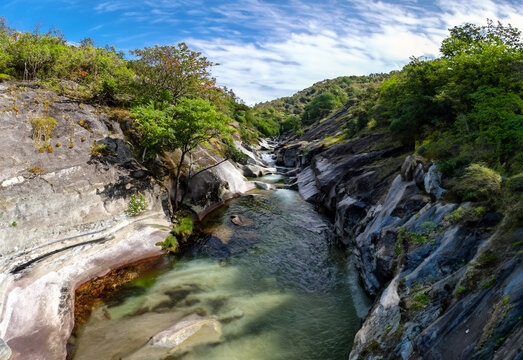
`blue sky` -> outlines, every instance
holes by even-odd
[[[213,70],[219,84],[232,88],[239,97],[249,104],[290,95],[321,80],[344,75],[361,75],[398,69],[408,62],[410,56],[437,56],[440,42],[446,37],[448,28],[468,22],[484,24],[487,18],[504,21],[523,30],[523,2],[518,0],[438,0],[434,1],[418,0],[383,1],[367,0],[326,0],[322,1],[300,0],[279,1],[273,0],[212,1],[208,0],[114,0],[110,1],[82,0],[1,0],[0,16],[5,16],[11,26],[21,30],[32,30],[37,22],[46,30],[50,25],[62,30],[70,42],[79,42],[82,38],[91,37],[100,46],[108,44],[125,51],[146,46],[175,44],[184,40],[192,49],[201,51],[213,61],[221,64]]]

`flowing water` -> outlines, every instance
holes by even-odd
[[[344,252],[327,241],[328,229],[327,222],[293,190],[279,189],[275,191],[266,191],[236,199],[207,218],[204,225],[208,234],[201,237],[200,242],[178,259],[165,257],[161,267],[122,288],[113,298],[96,308],[76,340],[74,359],[150,359],[161,358],[190,360],[194,359],[241,360],[284,359],[347,359],[353,338],[368,307],[368,303],[357,283],[357,277]],[[179,351],[167,355],[145,345],[151,337],[188,316],[217,321],[220,327],[218,336],[214,333]],[[241,225],[236,225],[231,222],[232,215],[240,215]],[[264,181],[279,181],[277,176],[270,176]]]

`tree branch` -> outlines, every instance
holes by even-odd
[[[194,178],[196,176],[201,173],[217,166],[224,162],[229,160],[229,158],[226,158],[217,163],[207,167],[197,172],[188,178],[190,179]]]

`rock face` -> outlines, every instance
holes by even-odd
[[[127,208],[131,194],[143,193],[151,211],[162,211],[161,199],[165,192],[151,179],[147,170],[134,159],[130,145],[125,141],[119,123],[110,121],[106,114],[88,105],[82,104],[63,97],[57,97],[49,107],[49,115],[58,121],[49,142],[52,147],[52,153],[46,151],[42,153],[36,149],[30,119],[47,114],[40,99],[53,99],[55,94],[41,90],[12,87],[1,83],[0,90],[0,107],[3,111],[0,122],[3,138],[0,146],[0,253],[3,261],[35,248],[87,233],[94,233],[116,225],[127,217],[124,212]],[[101,156],[90,154],[94,141],[107,146],[107,153]],[[8,110],[16,103],[18,110]]]
[[[0,128],[3,140],[0,144],[0,340],[0,359],[12,352],[11,359],[63,359],[66,355],[66,345],[73,326],[74,288],[91,278],[104,275],[113,268],[162,253],[155,243],[166,239],[171,224],[167,217],[168,181],[162,185],[134,156],[134,152],[124,135],[129,126],[125,119],[113,120],[110,109],[96,108],[42,89],[28,83],[22,85],[2,83],[0,87]],[[185,194],[185,200],[202,216],[228,199],[254,188],[255,184],[246,180],[237,165],[222,159],[203,147],[194,156],[193,169],[213,165],[212,169],[198,174],[189,181],[190,194]],[[32,118],[50,115],[57,123],[44,147],[33,138]],[[131,195],[142,193],[147,202],[147,209],[139,216],[126,215]],[[173,153],[169,161],[177,159]]]
[[[512,233],[500,227],[503,217],[497,213],[489,213],[482,204],[453,204],[442,201],[441,175],[436,165],[416,155],[412,155],[383,136],[376,135],[326,147],[315,141],[315,137],[308,133],[298,142],[284,145],[278,149],[277,160],[282,165],[295,168],[287,173],[296,175],[296,183],[301,195],[334,219],[333,237],[350,249],[363,286],[368,294],[375,297],[375,303],[355,338],[349,359],[458,359],[517,358],[521,352],[521,323],[514,308],[521,308],[523,281],[521,260],[507,238],[516,239],[521,230]],[[333,126],[329,120],[310,131],[320,134],[324,126]]]

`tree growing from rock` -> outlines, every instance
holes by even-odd
[[[172,214],[178,209],[180,178],[184,161],[189,154],[199,145],[227,132],[227,124],[230,119],[224,114],[220,112],[207,100],[181,98],[176,105],[164,105],[159,108],[152,104],[132,108],[132,115],[135,120],[135,124],[140,134],[140,141],[144,150],[143,157],[154,157],[159,154],[176,150],[180,150],[180,159],[174,173],[173,186],[169,190],[174,189],[174,194],[170,194],[169,208]],[[170,208],[174,204],[174,209]]]

